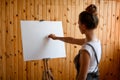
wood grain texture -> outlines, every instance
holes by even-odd
[[[94,4],[98,7],[98,11],[99,23],[98,28],[94,31],[97,35],[97,37],[101,40],[102,48],[102,57],[101,61],[99,65],[100,71],[100,80],[120,80],[120,50],[120,1],[118,0],[0,0],[0,80],[42,80],[42,74],[44,69],[42,60],[31,61],[25,62],[23,59],[22,41],[21,36],[20,21],[23,20],[42,20],[40,19],[51,21],[62,21],[63,28],[64,32],[64,36],[69,36],[77,38],[84,38],[85,36],[80,33],[78,26],[78,17],[80,12],[84,10],[90,4]],[[81,47],[81,46],[65,43],[66,53],[67,57],[65,58],[54,59],[50,59],[48,63],[50,69],[54,76],[55,80],[75,80],[76,71],[73,62],[74,57],[78,52]]]

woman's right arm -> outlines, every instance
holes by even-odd
[[[52,38],[54,40],[60,40],[64,42],[72,44],[83,45],[85,43],[85,39],[77,39],[70,37],[60,37],[53,35],[55,34],[51,34],[47,37],[50,38]]]

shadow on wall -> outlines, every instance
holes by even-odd
[[[117,46],[111,46],[111,50],[112,49],[115,51],[109,52],[112,50],[107,51],[108,54],[102,53],[105,55],[101,57],[103,58],[102,59],[101,62],[99,66],[100,72],[100,80],[120,80],[120,53],[119,55],[120,52],[119,45],[115,45]]]

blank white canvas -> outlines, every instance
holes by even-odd
[[[57,35],[55,36],[59,36],[63,37],[63,33],[62,22],[60,21],[41,21],[43,22],[37,21],[21,21],[21,25],[22,37],[23,53],[24,61],[34,60],[38,60],[46,58],[59,58],[66,57],[65,45],[64,42],[57,40],[53,40],[49,38],[48,37],[49,33],[50,35],[51,33]]]

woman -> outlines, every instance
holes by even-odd
[[[95,36],[94,30],[96,29],[98,24],[97,9],[95,5],[92,4],[86,8],[86,11],[84,11],[79,14],[79,18],[78,22],[80,31],[83,35],[84,33],[86,37],[85,39],[77,39],[70,37],[59,37],[54,34],[50,34],[48,37],[53,39],[54,40],[60,40],[68,43],[80,45],[83,47],[79,50],[79,52],[76,56],[74,60],[75,66],[77,71],[76,80],[99,80],[98,77],[98,64],[100,60],[101,56],[101,46],[100,42]]]

